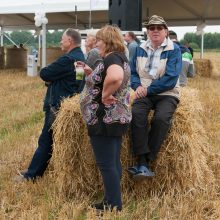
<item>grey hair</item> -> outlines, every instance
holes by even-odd
[[[98,31],[98,29],[92,29],[87,32],[87,36],[90,36],[96,38],[96,35]]]
[[[76,30],[72,28],[68,28],[65,32],[65,34],[71,38],[77,46],[80,46],[81,44],[81,37],[80,33]]]

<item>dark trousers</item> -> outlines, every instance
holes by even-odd
[[[38,140],[38,147],[35,152],[32,159],[27,171],[24,175],[25,178],[29,178],[34,179],[34,178],[43,176],[44,173],[49,163],[49,161],[52,155],[52,146],[53,142],[52,135],[52,130],[50,129],[50,125],[51,125],[49,121],[50,119],[49,117],[51,112],[47,111],[45,113],[45,120],[43,128],[40,136]]]
[[[132,109],[132,123],[131,121],[132,139],[133,153],[136,155],[141,155],[146,154],[148,160],[155,160],[158,153],[162,144],[166,137],[171,125],[171,120],[174,113],[177,107],[178,102],[179,102],[177,98],[170,96],[154,95],[156,96],[151,96],[138,99],[134,101]],[[148,116],[151,109],[155,110],[151,123],[149,123]]]
[[[91,143],[92,145],[96,160],[97,165],[100,170],[102,177],[104,185],[104,200],[107,204],[120,209],[122,209],[120,180],[122,175],[122,171],[120,159],[120,153],[122,138],[121,136],[117,137],[99,136],[90,136]]]

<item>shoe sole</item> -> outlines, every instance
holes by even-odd
[[[130,176],[131,174],[132,176],[136,174],[137,173],[129,170],[126,170]]]
[[[133,175],[133,179],[136,181],[140,181],[150,179],[154,177],[155,177],[155,175],[147,176],[141,175],[135,174],[137,175]]]

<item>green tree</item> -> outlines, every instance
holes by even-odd
[[[12,33],[11,31],[10,37],[17,45],[22,44],[32,44],[36,43],[36,41],[34,37],[33,33],[32,33],[29,31],[13,31]]]
[[[205,33],[204,36],[204,49],[216,49],[220,48],[220,33]],[[194,46],[196,50],[196,44],[200,49],[201,45],[201,35],[197,35],[194,33],[186,33],[182,42],[186,41]]]

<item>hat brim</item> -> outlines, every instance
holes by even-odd
[[[168,28],[169,27],[165,24],[160,22],[155,22],[148,24],[150,23],[144,22],[143,21],[142,25],[147,28],[150,26],[155,25],[161,25],[165,27],[167,30]]]

